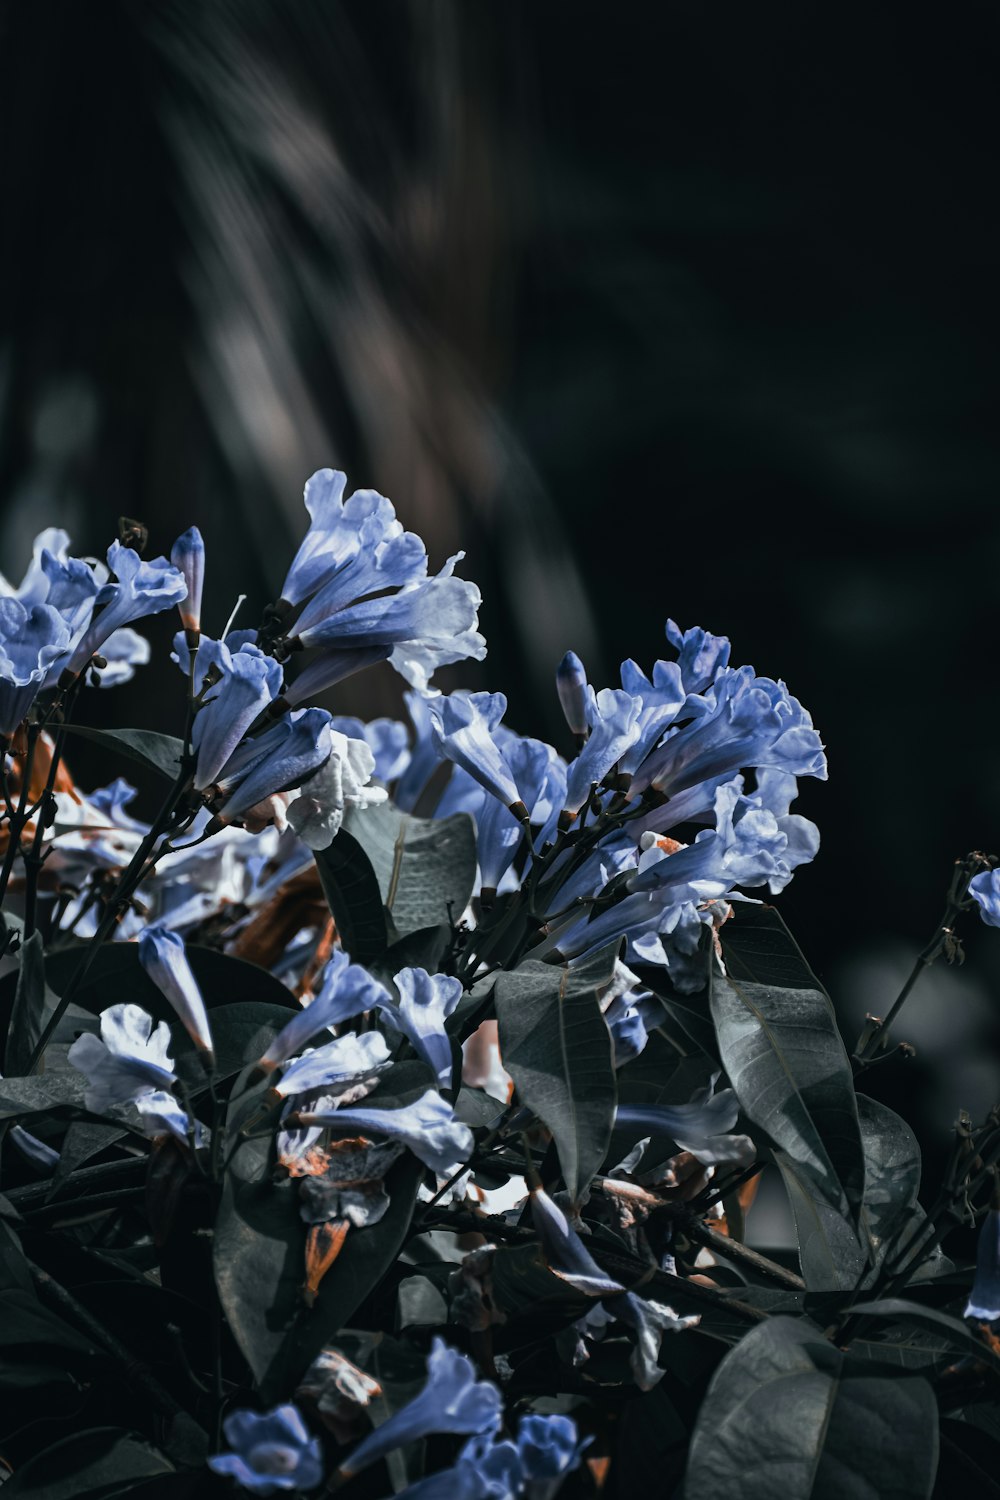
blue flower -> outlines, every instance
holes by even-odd
[[[363,1441],[337,1471],[346,1477],[355,1475],[397,1448],[434,1433],[479,1434],[495,1432],[501,1423],[502,1401],[499,1389],[489,1381],[478,1381],[472,1360],[448,1347],[440,1337],[435,1336],[427,1363],[428,1378],[424,1387],[416,1397],[395,1412]]]
[[[1000,927],[1000,868],[981,872],[970,880],[968,887],[969,894],[973,897],[979,908],[981,919],[989,926]]]
[[[358,550],[341,564],[307,604],[296,622],[296,635],[309,639],[309,633],[352,603],[368,595],[416,583],[427,578],[427,556],[423,541],[413,533],[403,531],[399,523],[395,521],[390,531],[370,523],[361,530]]]
[[[308,1042],[322,1031],[390,1001],[390,997],[384,987],[361,966],[352,964],[347,953],[340,949],[333,956],[325,969],[321,988],[312,1003],[290,1019],[274,1039],[258,1062],[257,1067],[269,1072],[302,1050]]]
[[[373,1132],[401,1142],[428,1167],[440,1176],[447,1176],[471,1154],[474,1139],[470,1128],[456,1120],[451,1106],[433,1089],[428,1089],[420,1098],[407,1105],[387,1109],[357,1108],[334,1109],[308,1108],[298,1112],[298,1123],[304,1126],[321,1126],[352,1131]]]
[[[304,502],[311,519],[311,524],[287,573],[280,596],[291,605],[299,604],[317,591],[365,547],[372,547],[400,528],[391,501],[372,490],[357,491],[345,502],[346,475],[340,471],[321,468],[305,484]]]
[[[86,1107],[97,1114],[114,1105],[160,1090],[169,1090],[176,1080],[169,1051],[171,1040],[169,1025],[161,1021],[154,1030],[152,1018],[139,1005],[120,1003],[105,1010],[100,1017],[100,1038],[85,1032],[69,1048],[67,1060],[87,1077],[89,1086],[85,1094]]]
[[[178,933],[167,930],[162,924],[155,924],[143,930],[138,943],[139,960],[143,968],[171,1005],[209,1066],[215,1063],[210,1025],[200,988],[188,962],[184,940]]]
[[[365,722],[357,718],[335,715],[332,720],[333,729],[352,739],[365,741],[371,749],[374,759],[373,776],[385,786],[402,776],[411,760],[410,737],[406,725],[399,721],[388,718],[380,718]]]
[[[521,1418],[517,1438],[517,1449],[524,1475],[528,1482],[528,1494],[532,1500],[549,1500],[565,1476],[579,1467],[581,1456],[590,1440],[579,1441],[576,1424],[569,1416],[529,1414]]]
[[[415,686],[425,687],[435,667],[471,656],[482,658],[486,645],[476,629],[481,595],[473,583],[453,576],[454,558],[437,575],[403,587],[398,593],[359,601],[296,633],[295,642],[303,647],[328,646],[339,652],[390,646],[393,666]]]
[[[241,742],[220,770],[215,786],[220,819],[227,823],[241,821],[278,793],[298,787],[316,772],[330,759],[333,749],[330,715],[324,710],[314,708],[288,713],[271,728],[254,739]]]
[[[461,1450],[453,1467],[417,1481],[399,1494],[395,1500],[517,1500],[524,1492],[524,1475],[517,1447],[511,1440],[496,1441],[490,1433],[471,1437]]]
[[[455,693],[426,700],[427,708],[439,753],[456,764],[521,819],[527,816],[520,792],[496,741],[496,730],[506,710],[507,700],[502,693]]]
[[[277,702],[284,707],[293,707],[336,685],[357,672],[388,659],[393,649],[390,644],[383,643],[357,649],[335,648],[322,651],[309,665],[304,668],[286,688]]]
[[[101,659],[106,664],[102,667],[93,669],[97,679],[97,685],[102,689],[123,685],[133,679],[135,666],[148,664],[151,658],[151,647],[147,640],[129,627],[122,627],[111,634],[101,647]],[[52,673],[46,686],[52,685]]]
[[[543,742],[503,731],[498,738],[502,757],[520,794],[532,824],[554,822],[562,805],[565,792],[565,764],[552,748]],[[494,797],[485,796],[476,812],[478,860],[483,891],[495,890],[512,862],[523,835],[523,826],[509,809]]]
[[[390,1053],[384,1037],[375,1030],[359,1034],[347,1033],[326,1044],[308,1050],[285,1068],[279,1081],[274,1086],[275,1092],[284,1097],[323,1088],[330,1093],[341,1092],[341,1086],[351,1086],[360,1081],[364,1083],[366,1092],[375,1084],[379,1073],[389,1061]],[[306,1014],[315,1009],[316,1001]]]
[[[666,637],[678,652],[678,665],[685,693],[701,694],[716,678],[720,670],[728,665],[730,654],[730,643],[728,638],[714,636],[699,627],[693,627],[683,633],[673,620],[667,620],[665,628]]]
[[[187,595],[183,575],[162,557],[144,563],[135,551],[116,542],[108,549],[107,562],[117,581],[102,586],[94,602],[95,613],[89,626],[71,653],[65,671],[78,675],[113,632],[137,619],[159,612],[179,603]]]
[[[635,741],[639,733],[638,720],[643,701],[622,690],[603,689],[597,694],[590,688],[587,704],[587,716],[590,732],[585,746],[568,768],[565,806],[568,813],[577,814],[590,797],[594,785],[600,783]]]
[[[171,1094],[161,1089],[135,1097],[135,1107],[140,1116],[145,1134],[152,1138],[171,1136],[184,1143],[189,1143],[192,1135],[195,1147],[204,1146],[210,1141],[210,1133],[201,1123],[191,1117]]]
[[[0,734],[8,738],[23,720],[46,680],[51,666],[65,651],[70,641],[70,633],[60,613],[47,604],[39,603],[27,607],[15,598],[0,598]]]
[[[825,780],[827,772],[822,744],[808,714],[782,683],[755,676],[752,666],[736,669],[722,668],[704,697],[689,697],[684,710],[689,722],[670,732],[659,747],[651,751],[632,779],[632,795],[651,787],[671,796],[708,779],[734,773],[749,767],[769,767],[796,775],[811,775]]]
[[[451,1041],[444,1028],[444,1020],[453,1013],[463,993],[462,984],[458,979],[443,975],[432,975],[422,968],[405,968],[395,975],[394,981],[400,996],[398,1004],[383,1003],[381,1009],[397,1030],[406,1036],[416,1051],[433,1069],[440,1085],[449,1086],[452,1074],[452,1052]]]
[[[571,732],[579,738],[585,737],[588,731],[587,707],[588,699],[588,682],[585,669],[581,660],[573,651],[568,651],[556,670],[556,684],[558,697],[568,726]]]
[[[323,1478],[322,1453],[320,1439],[311,1437],[297,1408],[290,1403],[261,1414],[246,1410],[233,1411],[223,1422],[223,1432],[233,1452],[208,1457],[207,1464],[215,1473],[228,1475],[253,1494],[267,1496],[281,1490],[306,1490],[314,1488]]]
[[[182,574],[187,592],[186,599],[182,600],[179,607],[182,624],[185,630],[195,634],[199,633],[205,568],[205,546],[198,527],[191,527],[176,540],[170,554],[170,562]]]
[[[726,1089],[713,1095],[707,1090],[699,1091],[688,1104],[673,1106],[619,1105],[615,1124],[620,1127],[637,1128],[648,1134],[670,1138],[683,1150],[688,1151],[705,1165],[729,1163],[745,1166],[755,1160],[756,1150],[748,1137],[729,1134],[739,1115],[739,1106],[732,1090]]]
[[[667,1331],[680,1332],[699,1323],[699,1316],[678,1317],[670,1308],[625,1291],[621,1285],[607,1275],[593,1259],[563,1213],[541,1188],[531,1191],[532,1218],[548,1265],[555,1275],[586,1296],[601,1300],[607,1313],[635,1329],[638,1335],[631,1359],[632,1374],[641,1390],[649,1390],[663,1376],[657,1360],[662,1334]]]
[[[441,763],[434,728],[429,709],[429,699],[422,693],[412,690],[404,692],[404,700],[414,731],[409,763],[394,789],[393,800],[401,811],[412,812],[426,785]]]
[[[680,666],[676,663],[659,661],[654,664],[652,678],[647,677],[633,660],[629,659],[621,664],[621,680],[623,690],[632,696],[641,699],[642,706],[637,720],[638,734],[635,741],[620,759],[620,772],[631,775],[660,740],[668,727],[676,719],[686,700],[686,692],[683,685]]]
[[[992,1206],[986,1213],[978,1236],[976,1271],[973,1286],[965,1310],[964,1317],[992,1324],[1000,1319],[1000,1209]]]
[[[384,787],[370,784],[376,760],[371,749],[364,739],[352,739],[331,728],[329,732],[330,754],[320,770],[306,779],[288,809],[288,822],[301,840],[314,850],[327,848],[340,829],[347,806],[362,808],[386,801],[388,795]]]
[[[278,662],[249,643],[232,653],[225,643],[203,641],[199,646],[196,662],[196,682],[200,688],[211,670],[203,704],[195,716],[191,742],[197,756],[194,784],[199,791],[214,784],[249,728],[280,691],[282,671]]]

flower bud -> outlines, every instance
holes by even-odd
[[[568,651],[556,671],[556,683],[558,696],[569,728],[575,736],[584,737],[588,733],[587,706],[587,675],[581,659],[573,652]]]
[[[213,1042],[207,1014],[198,984],[187,960],[184,942],[180,935],[169,931],[161,926],[153,926],[143,932],[138,943],[140,963],[154,983],[171,1005],[208,1065],[214,1062]]]
[[[205,560],[205,546],[198,527],[191,527],[176,540],[170,554],[170,562],[183,576],[187,589],[187,597],[179,603],[179,613],[185,630],[196,635],[200,632],[200,617],[203,591]]]

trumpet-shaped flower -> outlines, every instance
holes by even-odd
[[[322,1452],[319,1439],[310,1436],[297,1407],[287,1404],[262,1414],[247,1410],[235,1410],[223,1422],[223,1432],[232,1451],[207,1458],[208,1466],[216,1473],[229,1476],[253,1495],[268,1496],[280,1491],[309,1490],[318,1485],[323,1477]]]
[[[456,693],[426,700],[433,735],[440,755],[456,764],[502,803],[521,817],[526,814],[520,792],[497,743],[496,730],[508,706],[504,694],[472,693]]]
[[[140,1116],[145,1134],[150,1137],[172,1136],[182,1142],[188,1143],[193,1139],[195,1147],[205,1146],[210,1138],[209,1133],[201,1123],[191,1117],[171,1093],[161,1090],[139,1095],[134,1101],[136,1109]]]
[[[38,603],[26,606],[14,597],[2,597],[0,601],[0,734],[9,737],[23,720],[49,674],[50,667],[65,651],[70,641],[70,633],[60,613],[48,604]]]
[[[258,1067],[269,1072],[302,1050],[310,1040],[324,1030],[391,1001],[384,987],[362,967],[351,963],[347,953],[339,949],[325,968],[321,988],[312,1003],[291,1018],[274,1039],[258,1063]]]
[[[402,530],[391,501],[372,490],[355,491],[345,502],[346,476],[342,471],[321,468],[305,484],[304,503],[310,518],[310,526],[287,573],[281,592],[281,598],[294,606],[307,599],[346,567],[365,549],[373,547]]]
[[[455,1119],[453,1108],[434,1090],[429,1089],[418,1099],[407,1105],[384,1109],[362,1108],[329,1109],[311,1108],[299,1111],[298,1120],[302,1126],[325,1126],[346,1130],[376,1133],[401,1142],[422,1162],[440,1176],[447,1176],[472,1153],[473,1139],[471,1129]]]
[[[682,632],[673,620],[668,619],[665,626],[665,635],[678,652],[678,667],[685,693],[701,694],[716,678],[720,670],[726,667],[729,661],[731,648],[728,638],[715,636],[697,626]]]
[[[308,1050],[288,1065],[274,1088],[283,1098],[322,1088],[332,1093],[340,1092],[342,1086],[362,1082],[372,1087],[379,1073],[389,1061],[390,1053],[384,1037],[375,1030],[358,1034],[347,1033],[324,1045]],[[303,1013],[307,1016],[316,1008],[318,1000]]]
[[[382,1220],[390,1204],[390,1198],[383,1185],[386,1174],[406,1149],[398,1141],[375,1145],[362,1138],[335,1142],[328,1152],[328,1164],[324,1172],[304,1174],[299,1180],[299,1213],[304,1222],[312,1224],[327,1223],[333,1220],[345,1220],[354,1228],[368,1227]]]
[[[979,1232],[975,1278],[964,1316],[982,1322],[993,1323],[1000,1320],[1000,1208],[992,1207],[987,1212]]]
[[[135,551],[115,541],[107,552],[108,565],[118,581],[103,585],[94,602],[95,612],[90,624],[74,648],[65,669],[78,675],[113,632],[137,619],[159,612],[179,603],[186,596],[186,587],[182,573],[161,557],[144,563]]]
[[[458,979],[443,975],[432,975],[422,968],[405,968],[395,975],[395,983],[400,995],[399,1004],[383,1003],[382,1010],[396,1028],[406,1036],[416,1051],[433,1069],[440,1085],[446,1086],[451,1082],[452,1056],[451,1042],[444,1028],[444,1022],[454,1011],[463,993],[462,984]]]
[[[122,627],[111,634],[101,648],[101,659],[105,665],[93,669],[99,688],[108,688],[123,685],[133,678],[135,666],[148,664],[151,658],[151,648],[148,640],[129,627]],[[51,686],[55,669],[52,669],[46,686]]]
[[[663,1332],[680,1332],[699,1323],[699,1316],[678,1317],[670,1308],[629,1293],[616,1281],[607,1275],[592,1258],[558,1206],[539,1188],[531,1192],[532,1216],[549,1268],[560,1278],[586,1296],[601,1299],[607,1313],[635,1329],[638,1335],[631,1359],[633,1375],[641,1390],[650,1390],[663,1373],[657,1362]]]
[[[329,732],[330,754],[324,765],[302,787],[288,809],[288,823],[308,846],[315,850],[327,848],[340,829],[347,807],[361,808],[379,804],[388,798],[384,787],[370,784],[375,767],[375,755],[364,739],[353,739],[331,727]]]
[[[299,787],[325,765],[333,753],[333,739],[329,714],[322,709],[295,710],[255,739],[241,742],[223,767],[215,784],[220,817],[225,824],[241,821],[276,794]]]
[[[597,693],[590,689],[587,701],[587,719],[590,731],[587,741],[577,758],[570,763],[567,774],[566,811],[577,814],[589,798],[593,786],[600,783],[639,736],[639,716],[643,701],[622,690],[604,689]]]
[[[154,924],[144,930],[138,942],[139,959],[143,968],[174,1009],[198,1050],[205,1055],[209,1064],[215,1060],[210,1025],[200,988],[188,962],[184,940],[178,933],[169,930],[161,924]]]
[[[427,556],[423,541],[413,533],[403,531],[397,521],[389,531],[370,521],[361,528],[359,549],[336,569],[306,605],[296,623],[296,634],[303,637],[354,602],[365,596],[415,583],[427,577]]]
[[[727,1163],[746,1166],[755,1159],[756,1149],[747,1136],[730,1134],[739,1114],[739,1107],[733,1090],[725,1089],[713,1095],[701,1090],[688,1104],[673,1106],[654,1106],[622,1105],[617,1108],[616,1125],[623,1127],[637,1128],[650,1135],[670,1137],[683,1150],[688,1151],[706,1166]]]
[[[968,888],[969,894],[976,901],[982,920],[989,926],[1000,927],[1000,868],[981,872],[970,880]]]
[[[394,782],[404,773],[411,760],[410,737],[406,725],[399,721],[387,718],[380,718],[365,722],[357,718],[346,716],[333,716],[332,728],[352,740],[363,740],[371,749],[374,759],[373,776],[384,785]]]
[[[187,592],[186,597],[179,605],[181,620],[185,630],[199,633],[205,568],[205,545],[198,527],[191,527],[176,540],[170,554],[170,563],[182,574]]]
[[[631,781],[633,795],[650,787],[672,796],[703,781],[750,767],[769,767],[796,775],[811,775],[825,780],[827,772],[822,744],[808,714],[782,683],[755,676],[752,666],[737,669],[721,668],[704,697],[688,699],[685,711],[691,715],[688,723],[670,732],[659,747],[650,752]]]
[[[495,1432],[501,1423],[502,1400],[499,1390],[491,1382],[477,1380],[475,1367],[470,1359],[447,1346],[441,1338],[435,1336],[427,1363],[428,1378],[424,1387],[416,1397],[395,1412],[354,1450],[337,1472],[347,1477],[357,1474],[395,1449],[434,1433],[479,1434]]]
[[[210,665],[219,679],[206,689],[205,700],[195,717],[192,733],[192,744],[197,756],[194,784],[199,789],[207,788],[217,781],[249,728],[280,691],[282,674],[280,665],[253,645],[247,644],[232,652],[224,642],[202,642],[196,660],[196,672],[204,684],[204,674]]]
[[[70,1047],[67,1055],[69,1062],[87,1077],[89,1086],[85,1094],[86,1108],[98,1113],[113,1105],[161,1090],[169,1090],[176,1080],[169,1051],[171,1039],[169,1026],[161,1021],[154,1029],[152,1018],[139,1005],[120,1003],[105,1010],[100,1016],[100,1038],[85,1032]]]

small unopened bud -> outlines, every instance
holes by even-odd
[[[171,563],[183,575],[187,590],[187,596],[178,606],[182,624],[188,637],[187,644],[196,648],[200,625],[205,563],[205,546],[198,527],[192,527],[180,536],[174,543],[170,556]],[[190,638],[192,633],[196,636],[193,644]]]
[[[587,678],[585,669],[579,657],[574,652],[568,651],[556,671],[556,683],[558,696],[569,728],[577,737],[585,737],[588,731],[587,711]]]
[[[141,556],[144,552],[148,542],[148,529],[144,523],[133,518],[121,516],[118,523],[119,531],[119,539],[122,545],[131,549]]]

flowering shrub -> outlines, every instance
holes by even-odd
[[[3,736],[3,1025],[0,1369],[5,1397],[1,1448],[11,1496],[300,1494],[453,1498],[652,1493],[720,1497],[930,1495],[997,1465],[1000,1300],[1000,1113],[959,1124],[947,1176],[918,1202],[920,1154],[909,1126],[862,1090],[868,1070],[900,1056],[889,1030],[911,986],[847,1051],[828,999],[769,902],[818,851],[817,827],[792,810],[801,777],[826,778],[825,752],[808,713],[783,684],[731,664],[728,640],[667,622],[668,660],[622,666],[620,685],[595,687],[572,652],[554,673],[567,734],[558,749],[508,727],[503,694],[438,690],[439,666],[485,655],[476,590],[449,560],[437,574],[386,498],[322,470],[305,486],[310,525],[260,629],[201,630],[212,565],[194,528],[164,557],[143,561],[145,529],[130,521],[103,563],[70,557],[65,533],[43,532],[24,581],[0,598],[0,732]],[[126,680],[151,654],[135,623],[177,606],[181,623],[165,673],[163,731],[80,729],[72,721],[79,694]],[[404,677],[407,720],[361,723],[310,704],[315,695],[382,660]],[[915,968],[959,953],[954,921],[968,909],[1000,924],[996,862],[976,854],[957,862],[943,921]],[[78,735],[163,779],[162,805],[149,823],[134,815],[126,779],[84,793],[69,772]],[[747,1248],[742,1231],[765,1166],[784,1183],[799,1237],[795,1268]],[[940,1248],[951,1229],[982,1222],[975,1279]]]

